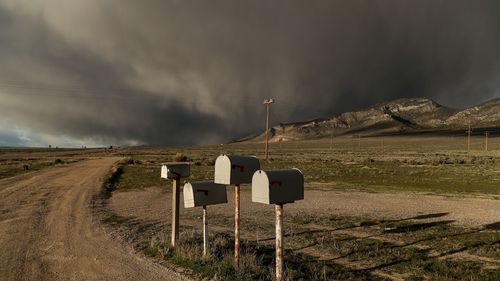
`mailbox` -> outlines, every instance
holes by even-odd
[[[170,179],[177,179],[183,177],[189,177],[190,175],[190,168],[189,163],[166,163],[168,164],[163,164],[161,170],[161,178]]]
[[[216,183],[229,185],[236,184],[244,184],[251,183],[254,172],[260,169],[260,163],[258,159],[254,156],[237,156],[221,155],[216,159],[215,166],[215,171],[214,182]]]
[[[254,173],[252,180],[252,201],[255,202],[267,204],[280,204],[291,203],[297,200],[304,200],[304,178],[302,173],[299,169],[293,168],[295,169],[277,170],[273,170],[267,171],[259,170]]]
[[[185,183],[183,192],[184,196],[184,202],[185,208],[211,205],[227,203],[226,185],[220,184],[213,183],[213,182],[206,181],[200,182]]]

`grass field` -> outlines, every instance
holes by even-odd
[[[112,183],[110,204],[100,219],[140,252],[173,266],[179,271],[201,278],[227,280],[272,280],[274,265],[274,219],[272,208],[246,211],[242,217],[242,267],[237,274],[232,268],[232,212],[219,212],[210,219],[210,254],[208,258],[202,256],[200,210],[185,211],[182,216],[180,245],[174,249],[169,246],[169,213],[158,218],[150,214],[167,211],[169,191],[167,182],[159,178],[161,163],[172,161],[188,161],[192,163],[192,175],[188,181],[212,179],[215,158],[221,153],[263,156],[262,144],[235,144],[206,147],[178,148],[126,148],[109,150],[61,151],[56,156],[46,151],[17,151],[1,150],[0,155],[0,178],[24,172],[23,165],[33,162],[31,170],[53,165],[58,158],[65,163],[90,157],[121,156],[126,159]],[[287,280],[500,280],[500,223],[480,226],[459,225],[445,218],[445,213],[426,213],[399,219],[381,217],[343,216],[328,213],[296,212],[285,215],[285,276]],[[387,137],[354,139],[350,138],[298,142],[272,143],[270,149],[270,162],[261,162],[264,169],[297,167],[304,172],[307,190],[327,190],[402,193],[427,193],[457,197],[480,197],[500,199],[500,138],[490,138],[489,151],[484,151],[483,138],[473,138],[472,152],[466,153],[466,138],[450,137]],[[159,209],[141,195],[155,193],[147,199],[165,195],[165,202]],[[128,198],[129,209],[119,209],[121,198]]]
[[[0,148],[0,180],[6,178],[21,174],[35,171],[55,165],[61,165],[68,164],[87,159],[91,157],[105,156],[109,155],[109,150],[103,149],[82,149],[30,148]]]
[[[486,152],[482,146],[481,138],[474,139],[471,154],[464,150],[466,143],[465,138],[434,138],[389,137],[385,138],[362,138],[360,147],[357,139],[344,138],[331,140],[324,140],[271,144],[270,163],[261,162],[264,169],[286,168],[295,167],[301,169],[305,176],[306,188],[323,188],[348,189],[428,192],[446,194],[479,194],[500,195],[500,138],[490,139],[489,143],[490,151]],[[144,185],[135,180],[139,177],[141,182],[148,182],[147,186],[159,181],[157,177],[162,162],[174,161],[180,157],[193,163],[191,181],[213,178],[213,164],[217,156],[222,153],[230,154],[253,155],[263,158],[262,145],[241,145],[235,144],[216,147],[201,147],[178,149],[130,149],[122,151],[121,155],[131,157],[136,163],[128,168],[129,175],[135,179],[129,182],[126,177],[121,188],[135,188]]]

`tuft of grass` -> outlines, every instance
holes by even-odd
[[[209,257],[202,257],[203,242],[199,232],[182,233],[177,246],[173,248],[167,243],[152,239],[150,244],[144,249],[144,253],[151,256],[168,260],[174,264],[190,270],[193,275],[201,279],[232,280],[274,280],[274,249],[272,245],[259,245],[247,240],[241,244],[240,267],[238,273],[233,270],[233,253],[234,241],[228,234],[220,233],[210,237]],[[320,267],[311,256],[287,251],[284,266],[284,280],[383,280],[365,271],[354,271],[342,266],[332,263],[323,263]]]
[[[426,276],[426,280],[438,280],[442,281],[461,280],[484,281],[493,281],[500,280],[500,270],[488,269],[484,269],[480,263],[467,261],[461,261],[430,259],[416,258],[400,264],[397,266],[412,275],[410,280],[419,280],[422,276]]]
[[[116,214],[109,214],[109,215],[102,219],[102,222],[106,224],[115,225],[123,224],[129,221],[129,218],[123,217]]]
[[[145,254],[151,256],[166,259],[178,266],[188,269],[196,276],[203,279],[210,279],[215,277],[219,280],[252,280],[257,275],[256,271],[250,272],[245,265],[250,265],[247,251],[243,250],[241,258],[242,260],[242,270],[235,272],[232,265],[232,247],[235,243],[226,235],[220,234],[210,237],[211,244],[209,249],[210,257],[203,257],[202,252],[203,242],[199,236],[193,232],[187,234],[185,232],[178,241],[178,245],[173,249],[167,241],[159,241],[152,239],[150,244],[143,250]]]

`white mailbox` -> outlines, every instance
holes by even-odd
[[[173,163],[167,163],[162,165],[161,172],[161,178],[170,179],[178,179],[182,177],[189,177],[190,175],[190,167],[189,163],[177,162]]]
[[[304,200],[304,179],[303,174],[299,169],[293,168],[295,169],[277,170],[271,170],[267,171],[259,170],[254,173],[252,180],[252,201],[255,202],[267,204],[280,204],[291,203],[297,200]]]
[[[214,182],[216,183],[229,185],[236,184],[244,184],[251,183],[254,172],[260,169],[260,163],[258,159],[254,156],[237,156],[221,155],[216,159],[215,166],[215,171]]]
[[[227,203],[226,185],[221,184],[217,184],[213,182],[204,181],[200,182],[185,183],[183,191],[185,208],[204,206],[211,205]]]

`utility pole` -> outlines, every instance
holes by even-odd
[[[265,158],[267,162],[268,160],[268,150],[269,132],[269,118],[270,104],[274,103],[275,101],[274,99],[270,99],[268,100],[264,100],[263,104],[266,105],[266,131],[265,150]]]
[[[490,133],[491,132],[487,131],[485,133],[485,151],[488,151],[488,138]]]
[[[470,153],[471,141],[471,134],[472,130],[471,129],[471,124],[469,119],[468,123],[467,136],[467,149],[468,153]]]

